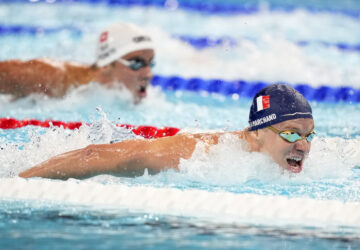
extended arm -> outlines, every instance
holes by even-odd
[[[53,61],[42,59],[37,59],[35,60],[25,61],[13,60],[0,62],[0,93],[11,94],[17,97],[21,97],[26,96],[32,93],[42,93],[51,96],[61,96],[64,94],[68,87],[65,83],[65,74],[66,72],[63,64]]]
[[[119,143],[113,144],[91,145],[85,148],[73,151],[56,156],[42,163],[19,174],[20,177],[28,178],[31,177],[40,177],[57,179],[80,178],[85,178],[100,174],[131,175],[135,175],[143,172],[146,167],[152,172],[157,172],[169,168],[177,169],[179,163],[181,158],[190,158],[196,146],[197,140],[192,136],[181,134],[179,135],[150,140],[141,139],[124,141]]]

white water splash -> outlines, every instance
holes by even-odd
[[[88,146],[90,144],[97,144],[115,142],[136,138],[137,136],[127,129],[122,127],[117,127],[113,122],[109,121],[104,113],[99,108],[98,112],[102,115],[102,119],[95,122],[95,123],[88,125],[84,124],[78,129],[72,130],[68,130],[61,127],[49,127],[43,134],[41,129],[34,127],[28,127],[27,132],[30,142],[26,143],[12,143],[0,144],[1,148],[2,148],[0,156],[0,177],[16,175],[22,171],[50,158],[56,155]]]
[[[247,152],[247,143],[236,136],[228,134],[220,137],[219,144],[212,146],[205,145],[199,142],[192,156],[189,160],[182,159],[179,167],[181,172],[194,180],[209,183],[225,185],[234,185],[245,182],[252,179],[269,179],[275,180],[281,176],[281,169],[268,157],[259,153],[251,153]]]
[[[356,166],[360,166],[360,150],[353,146],[360,142],[359,139],[353,139],[345,140],[341,138],[327,138],[314,140],[310,154],[304,165],[303,170],[300,174],[292,174],[287,172],[283,172],[278,165],[274,163],[270,157],[260,153],[250,153],[245,150],[246,146],[244,141],[232,135],[226,135],[220,140],[218,145],[208,147],[199,142],[192,157],[188,160],[182,160],[180,166],[180,172],[193,180],[208,184],[216,184],[228,186],[242,184],[248,181],[255,180],[278,183],[291,181],[297,183],[309,182],[323,180],[342,180],[352,176],[352,168]]]

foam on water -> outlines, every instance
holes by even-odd
[[[194,180],[203,182],[209,184],[215,184],[232,186],[240,185],[252,180],[259,180],[267,182],[282,183],[309,183],[313,181],[330,180],[337,182],[353,176],[353,166],[360,166],[360,151],[353,146],[360,141],[358,139],[346,140],[339,138],[315,139],[312,145],[312,150],[309,157],[305,162],[303,172],[295,175],[285,172],[284,174],[277,165],[268,157],[259,153],[249,153],[243,149],[247,147],[246,143],[234,136],[226,135],[221,139],[219,144],[212,146],[207,153],[204,145],[199,144],[191,159],[187,160],[182,160],[180,167],[181,172],[189,175]]]

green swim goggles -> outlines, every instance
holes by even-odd
[[[270,126],[266,128],[268,128],[279,135],[281,138],[288,142],[293,143],[297,141],[299,141],[303,139],[306,139],[307,142],[311,142],[315,136],[315,132],[312,130],[310,133],[303,137],[301,136],[296,132],[291,130],[287,130],[281,131],[271,126]]]

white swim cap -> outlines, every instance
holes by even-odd
[[[154,49],[153,43],[150,37],[144,30],[137,26],[133,24],[117,23],[112,25],[103,31],[99,37],[95,64],[100,67],[101,67],[111,63],[118,59],[127,54],[138,50],[149,49]]]

